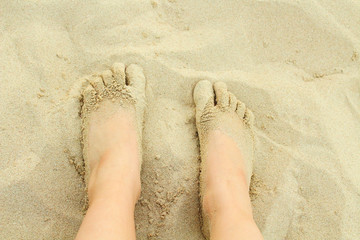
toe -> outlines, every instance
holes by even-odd
[[[236,112],[241,119],[245,118],[244,117],[245,112],[246,108],[245,104],[238,100],[237,102],[236,111]]]
[[[124,86],[125,84],[125,65],[121,63],[114,63],[112,67],[112,72],[114,77],[114,81],[121,86]]]
[[[143,69],[139,66],[135,64],[132,64],[126,68],[126,75],[127,83],[128,85],[133,87],[139,91],[143,91],[145,90],[146,80],[143,71]]]
[[[95,89],[90,85],[88,85],[83,91],[82,93],[83,101],[85,104],[90,103],[95,100],[96,93]]]
[[[254,123],[254,115],[250,109],[246,108],[244,116],[244,122],[248,125],[253,125]]]
[[[233,93],[229,92],[229,96],[230,100],[229,101],[230,109],[233,111],[235,111],[237,106],[237,99]]]
[[[113,75],[112,71],[108,70],[104,71],[101,75],[101,77],[105,86],[109,86],[113,84]]]
[[[101,77],[99,76],[94,76],[90,77],[89,81],[90,83],[96,91],[99,94],[103,92],[105,88],[104,89],[104,84]]]
[[[212,104],[214,107],[214,92],[213,88],[212,83],[206,80],[201,80],[196,84],[193,95],[195,104],[196,104],[196,112],[199,113],[205,108],[206,104]]]
[[[229,105],[229,94],[227,90],[227,85],[223,82],[217,82],[214,84],[214,88],[216,97],[216,103],[221,107],[228,107]]]

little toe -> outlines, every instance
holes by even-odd
[[[227,90],[227,85],[223,82],[217,82],[214,84],[214,88],[216,97],[216,104],[220,106],[221,107],[228,107],[229,105],[229,93]]]
[[[125,78],[125,65],[122,63],[114,63],[112,67],[112,72],[114,77],[114,81],[118,84],[123,87],[124,86],[126,81]]]
[[[213,88],[212,83],[207,80],[200,80],[196,85],[194,89],[193,96],[196,107],[196,111],[197,113],[201,113],[207,104],[212,104],[210,105],[214,106],[214,92]]]
[[[244,116],[244,121],[247,125],[251,125],[250,126],[254,124],[254,120],[255,118],[253,113],[250,109],[246,108]]]
[[[245,118],[244,117],[245,112],[246,108],[245,104],[238,100],[237,102],[236,111],[236,112],[241,119]]]
[[[109,86],[113,84],[113,75],[112,71],[108,70],[104,71],[101,75],[101,77],[105,86]]]
[[[102,78],[99,76],[94,76],[90,77],[89,81],[90,83],[96,91],[99,94],[103,92],[105,88]]]
[[[89,84],[86,88],[84,88],[82,92],[83,102],[86,104],[93,102],[95,98],[96,94],[96,92],[94,88]]]
[[[127,85],[131,86],[140,92],[144,92],[145,91],[146,81],[142,68],[136,64],[130,64],[126,69],[126,75]]]
[[[229,92],[229,105],[231,110],[234,111],[236,110],[237,104],[237,99],[233,93]]]

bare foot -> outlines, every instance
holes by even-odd
[[[107,181],[116,181],[121,174],[132,174],[134,181],[137,185],[138,191],[134,195],[139,195],[140,189],[141,145],[143,118],[145,103],[145,89],[146,81],[141,68],[136,65],[131,65],[125,68],[124,64],[119,63],[115,63],[111,70],[107,70],[98,75],[93,75],[87,79],[88,85],[83,92],[82,122],[83,144],[83,153],[85,164],[85,180],[88,190],[90,202],[95,195],[101,195],[101,193],[94,192],[92,189],[103,189]],[[118,156],[123,156],[120,160]],[[118,172],[113,170],[118,168]],[[128,182],[132,182],[130,178]]]
[[[200,140],[201,160],[200,193],[201,199],[203,223],[203,234],[209,239],[210,232],[215,222],[214,217],[223,213],[236,212],[247,213],[252,220],[252,215],[250,201],[248,194],[248,190],[252,173],[252,165],[254,150],[254,138],[251,128],[254,118],[252,112],[228,90],[226,84],[222,82],[218,82],[213,85],[208,81],[203,80],[196,85],[194,92],[194,100],[196,104],[196,123]],[[227,216],[228,223],[235,222]],[[227,224],[229,229],[231,224]],[[223,237],[219,239],[227,239]]]

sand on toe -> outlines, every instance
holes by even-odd
[[[202,239],[199,216],[199,142],[195,122],[195,106],[192,95],[196,83],[202,79],[225,82],[229,90],[252,110],[256,118],[254,133],[259,140],[256,146],[251,193],[255,219],[265,239],[317,239],[339,240],[356,239],[360,234],[360,174],[360,147],[360,61],[360,7],[357,1],[312,0],[304,1],[198,1],[154,0],[94,1],[79,2],[67,1],[0,1],[0,239],[73,239],[83,218],[84,184],[79,173],[82,165],[80,101],[82,83],[78,80],[85,75],[110,69],[114,62],[135,63],[143,68],[148,82],[147,101],[143,139],[142,195],[136,209],[137,239]]]

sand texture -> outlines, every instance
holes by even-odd
[[[81,144],[81,77],[108,69],[116,62],[141,65],[147,80],[147,105],[144,118],[142,180],[142,196],[136,208],[137,237],[141,240],[151,239],[202,240],[199,213],[199,141],[195,124],[195,106],[192,95],[195,84],[202,79],[225,82],[231,92],[251,109],[255,116],[254,133],[257,138],[251,190],[255,219],[265,239],[354,240],[360,237],[360,1],[344,0],[210,1],[177,0],[69,1],[30,0],[16,1],[0,0],[0,240],[21,239],[73,239],[83,218],[85,186],[80,174],[84,169]]]

